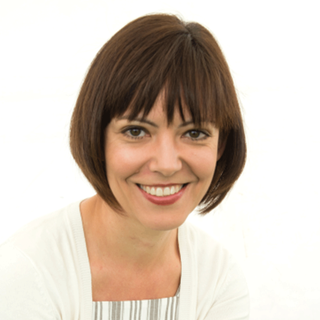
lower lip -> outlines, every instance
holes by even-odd
[[[180,191],[172,195],[164,196],[160,197],[152,195],[147,193],[138,186],[137,186],[145,198],[151,202],[157,205],[161,205],[165,206],[166,205],[170,205],[174,203],[180,199],[185,191],[188,185],[184,187],[180,190]]]

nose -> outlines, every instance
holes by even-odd
[[[160,137],[155,141],[151,156],[151,160],[149,166],[150,171],[155,172],[161,173],[163,176],[168,177],[172,176],[182,168],[181,152],[180,152],[176,141],[169,135],[165,135]]]

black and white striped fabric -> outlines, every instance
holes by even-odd
[[[95,320],[178,320],[179,300],[179,289],[175,296],[167,298],[150,300],[124,301],[103,301],[93,302],[93,314],[92,319]]]

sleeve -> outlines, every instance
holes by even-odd
[[[229,270],[226,280],[221,293],[211,307],[206,315],[205,320],[249,320],[249,311],[250,307],[248,286],[247,285],[246,280],[240,267],[235,263],[233,263]]]
[[[60,315],[54,311],[53,305],[50,301],[48,292],[45,287],[43,279],[39,273],[31,260],[16,248],[10,245],[5,245],[0,248],[0,320],[7,320],[61,320]]]

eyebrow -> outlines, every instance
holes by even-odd
[[[146,123],[154,127],[158,128],[158,125],[157,125],[153,122],[149,120],[143,118],[139,118],[129,119],[129,116],[123,116],[116,119],[121,120],[125,119],[127,120],[139,122]],[[183,123],[179,125],[179,128],[187,126],[191,124],[195,124],[194,123],[191,119],[191,121],[183,122]]]

